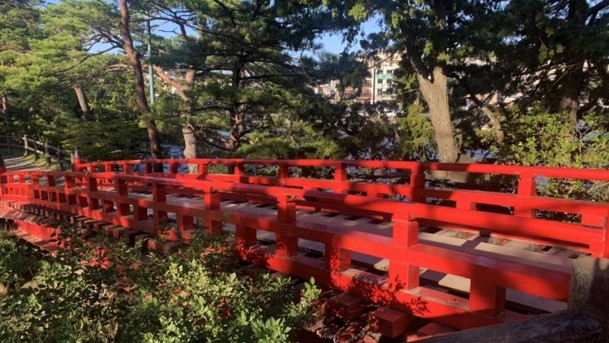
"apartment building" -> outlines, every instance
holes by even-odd
[[[399,66],[400,56],[383,53],[379,53],[375,58],[369,60],[368,65],[368,74],[363,82],[360,94],[356,98],[357,102],[373,104],[378,102],[395,100],[394,81],[395,73]],[[339,84],[339,80],[333,80],[325,84],[319,85],[314,88],[317,93],[325,96],[334,101],[339,101],[339,92],[337,88]],[[346,88],[345,93],[346,96],[352,95],[355,90]]]

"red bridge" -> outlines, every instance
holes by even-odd
[[[565,308],[569,292],[572,259],[578,256],[609,257],[607,231],[608,203],[538,196],[535,190],[552,179],[609,181],[609,171],[477,164],[453,164],[394,161],[260,160],[222,159],[198,159],[194,160],[146,160],[75,163],[75,172],[5,172],[0,175],[1,216],[13,218],[20,227],[41,239],[49,239],[52,229],[20,219],[13,213],[35,206],[89,218],[94,221],[129,229],[131,235],[165,236],[171,239],[188,238],[195,225],[202,224],[210,231],[233,230],[244,259],[263,264],[270,269],[306,279],[313,277],[318,283],[457,328],[464,328],[494,324],[529,313],[555,312]],[[467,173],[472,176],[502,177],[504,182],[513,184],[505,192],[430,186],[430,173]],[[544,214],[569,214],[570,221],[559,220]],[[166,172],[152,172],[161,163]],[[198,172],[177,173],[187,167]]]

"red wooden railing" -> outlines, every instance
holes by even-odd
[[[470,165],[385,161],[263,160],[217,159],[193,160],[125,161],[76,163],[74,173],[50,172],[8,172],[0,176],[1,201],[44,206],[124,226],[154,235],[171,214],[175,216],[179,235],[187,238],[195,223],[201,220],[210,231],[218,232],[223,220],[236,225],[236,237],[246,259],[263,263],[271,269],[304,278],[315,277],[318,282],[377,301],[460,328],[496,323],[504,318],[506,288],[545,298],[563,301],[567,299],[571,273],[563,269],[521,261],[517,258],[499,258],[426,243],[419,240],[419,225],[430,225],[487,233],[573,249],[599,257],[609,257],[609,242],[607,238],[608,203],[537,196],[535,183],[546,178],[608,181],[609,171],[474,164]],[[431,187],[424,173],[443,171],[513,176],[517,182],[514,193]],[[297,220],[297,209],[311,209],[377,217],[393,222],[393,230],[390,236]],[[421,268],[471,279],[469,298],[455,296],[420,282]],[[358,270],[352,267],[353,252],[389,260],[389,269],[386,275]],[[272,215],[236,210],[222,214],[220,202],[225,199],[277,206],[276,214]],[[380,176],[403,171],[407,184],[353,181],[354,168],[367,168]],[[321,242],[325,247],[323,261],[301,255],[297,252],[298,240]],[[565,212],[581,216],[579,220],[570,223],[536,217],[536,211]],[[275,234],[275,247],[264,249],[255,245],[257,229]],[[202,199],[200,205],[185,205],[169,199],[169,195],[199,195]],[[272,176],[247,175],[251,165],[277,169]],[[307,168],[324,169],[330,177],[296,177]],[[481,210],[482,204],[510,208],[504,214]],[[440,206],[426,203],[432,198],[452,201],[455,207]],[[180,165],[197,165],[197,173],[177,173]],[[230,166],[231,173],[212,173],[217,165]],[[165,165],[166,173],[153,173],[155,163]],[[142,197],[141,190],[150,191],[151,197]]]

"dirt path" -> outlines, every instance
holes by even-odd
[[[38,161],[38,163],[31,158],[23,157],[6,157],[4,161],[6,166],[9,171],[33,170],[45,170],[48,168],[45,168],[43,162]]]

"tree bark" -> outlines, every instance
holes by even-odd
[[[580,104],[579,97],[584,83],[583,60],[579,59],[572,66],[568,66],[565,72],[567,74],[564,79],[562,96],[557,109],[561,112],[567,112],[569,115],[571,123],[575,126],[577,123],[578,118],[577,116]]]
[[[499,115],[496,112],[489,108],[483,105],[482,109],[483,113],[489,118],[492,127],[495,132],[497,140],[497,143],[501,144],[504,142],[505,138],[505,134],[502,127]]]
[[[10,123],[10,115],[8,105],[8,98],[5,92],[2,95],[2,111],[4,115],[5,132],[6,136],[6,143],[9,156],[12,152],[11,142],[10,137],[11,132]],[[0,167],[4,167],[4,162],[1,154],[0,156]]]
[[[146,98],[145,89],[144,75],[141,62],[138,54],[134,47],[133,40],[130,31],[130,16],[127,0],[118,0],[120,12],[120,29],[123,40],[123,48],[128,57],[134,73],[135,81],[135,91],[137,107],[142,115],[146,117],[144,121],[148,133],[150,144],[150,151],[153,159],[161,159],[162,157],[160,146],[160,141],[158,135],[158,129],[154,120],[150,119],[151,111]]]
[[[184,142],[184,154],[185,158],[195,158],[199,157],[197,153],[197,139],[194,130],[188,122],[188,118],[185,114],[183,117],[184,122],[182,124],[182,131]],[[185,94],[187,91],[191,90],[194,85],[195,79],[195,69],[189,69],[186,74],[185,81],[185,88],[184,95],[185,93],[184,104],[186,113],[191,113],[192,102],[189,96]]]
[[[443,68],[439,66],[435,66],[433,70],[431,81],[418,72],[417,77],[419,84],[419,88],[429,108],[429,115],[431,120],[440,161],[447,163],[470,163],[475,161],[465,154],[461,154],[457,145],[455,137],[454,128],[450,113],[448,87],[448,78],[444,72]],[[461,183],[466,183],[470,181],[468,173],[458,172],[432,172],[431,177],[439,179],[448,179],[454,182]]]
[[[72,86],[76,94],[82,114],[82,117],[81,117],[83,121],[88,121],[91,119],[90,115],[91,113],[87,98],[85,93],[80,83],[77,83]]]
[[[184,148],[183,153],[185,158],[198,158],[197,139],[195,132],[190,123],[187,122],[188,116],[192,111],[192,100],[187,92],[194,86],[196,75],[196,70],[193,68],[188,69],[183,83],[173,79],[168,75],[164,71],[160,66],[153,66],[156,75],[167,85],[175,89],[183,104],[184,108],[182,115],[183,122],[182,125],[182,132],[184,143]],[[195,172],[194,167],[189,165],[189,172]]]
[[[562,112],[568,112],[573,126],[577,125],[577,115],[580,103],[579,99],[584,83],[584,57],[580,51],[579,42],[572,41],[566,44],[567,49],[565,57],[566,66],[564,72],[565,76],[562,78],[560,95],[561,97],[558,104],[558,110]],[[567,23],[576,34],[585,29],[588,9],[587,1],[583,0],[569,0],[569,10],[567,18]]]
[[[421,74],[417,74],[420,90],[429,108],[429,114],[432,124],[434,132],[434,137],[437,145],[439,158],[441,162],[457,162],[459,155],[459,150],[456,143],[453,124],[451,120],[448,93],[448,79],[442,67],[436,66],[433,70],[431,81]]]

